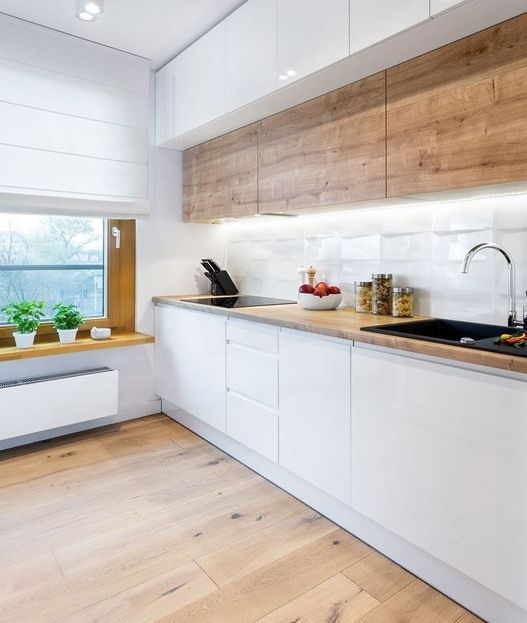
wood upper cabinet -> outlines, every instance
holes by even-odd
[[[527,36],[527,14],[518,17],[390,69],[387,73],[387,186],[389,197],[527,180]]]
[[[382,72],[294,107],[263,120],[259,124],[258,204],[260,213],[283,212],[385,197],[385,74]]]
[[[208,222],[221,218],[250,216],[257,213],[257,125],[253,124],[184,151],[184,222]]]

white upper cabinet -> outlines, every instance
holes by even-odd
[[[277,0],[277,69],[280,87],[294,80],[310,74],[346,57],[349,53],[349,0]]]
[[[173,94],[174,131],[177,136],[223,115],[226,111],[225,74],[225,22],[222,22],[202,37],[182,53],[173,61],[174,65],[173,72],[175,83]]]
[[[430,0],[430,7],[431,15],[434,16],[446,10],[448,10],[469,2],[474,0]]]
[[[429,19],[430,15],[429,0],[406,0],[402,2],[394,2],[394,0],[350,0],[350,12],[349,16],[350,32],[350,54],[353,54],[370,46],[380,42],[420,23]]]
[[[276,43],[276,0],[249,0],[226,19],[226,72],[227,110],[232,111],[272,92],[277,88]]]

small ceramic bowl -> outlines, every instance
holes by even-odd
[[[331,294],[321,298],[313,294],[299,293],[298,296],[298,302],[305,310],[333,310],[337,308],[342,301],[342,294]]]
[[[111,329],[109,328],[101,328],[93,327],[90,332],[91,338],[95,340],[104,340],[110,337],[111,333]]]

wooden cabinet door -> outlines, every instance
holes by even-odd
[[[223,218],[250,216],[257,213],[257,125],[253,124],[184,151],[184,221],[189,222],[208,222]]]
[[[383,72],[324,95],[263,120],[259,124],[259,137],[258,200],[260,213],[284,212],[385,197],[385,76]]]
[[[527,179],[527,41],[527,14],[513,19],[390,69],[387,73],[387,154],[388,196],[392,197],[518,181]]]
[[[279,372],[279,464],[293,473],[345,503],[350,504],[351,460],[351,448],[350,430],[351,358],[350,345],[339,343],[320,337],[314,337],[302,332],[281,330],[280,335],[279,355],[280,359]]]

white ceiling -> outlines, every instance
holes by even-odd
[[[105,12],[98,20],[92,23],[82,23],[75,15],[75,0],[0,0],[0,12],[10,15],[151,59],[155,68],[162,66],[246,1],[244,0],[105,0]]]

